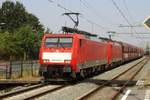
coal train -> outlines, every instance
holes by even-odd
[[[41,66],[40,69],[40,75],[44,76],[45,81],[46,80],[73,80],[82,78],[101,72],[111,69],[126,62],[137,59],[143,56],[145,51],[141,48],[134,46],[133,45],[118,41],[114,41],[110,39],[98,37],[96,34],[93,34],[75,29],[70,28],[66,27],[63,27],[63,31],[65,31],[65,33],[61,34],[45,34],[43,37],[39,55],[39,61]]]

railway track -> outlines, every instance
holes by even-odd
[[[27,88],[15,91],[16,92],[12,92],[1,95],[0,96],[1,100],[2,99],[8,100],[21,99],[19,98],[27,100],[32,99],[34,99],[42,96],[47,94],[48,93],[56,92],[56,91],[61,89],[67,86],[65,85],[53,85],[43,84],[39,84],[37,85],[31,86]],[[109,84],[111,84],[112,81],[117,79],[121,76],[125,74],[127,72],[135,67],[141,63],[143,62],[147,63],[146,62],[144,58],[143,60],[134,65],[125,71],[115,77],[111,80],[102,84],[102,85],[97,87],[85,94],[80,97],[76,98],[79,100],[84,100],[90,97],[90,96],[92,97],[94,93],[95,93],[103,88]],[[126,85],[123,85],[123,88],[119,90],[119,92],[112,96],[112,99],[115,99],[119,94],[120,93],[122,92]],[[130,83],[128,82],[126,83],[124,84],[126,84]],[[142,69],[141,67],[140,69]]]
[[[25,88],[31,86],[36,85],[40,83],[40,81],[19,81],[11,79],[7,80],[0,80],[0,97],[2,93],[3,94],[7,92],[14,91],[12,90],[17,90],[23,88]]]
[[[11,91],[0,95],[0,97],[1,99],[9,97],[14,95],[28,91],[36,88],[44,86],[41,84],[37,84],[39,85],[35,85],[24,88],[14,91]]]
[[[26,100],[33,99],[43,95],[47,93],[50,93],[56,91],[65,87],[67,86],[65,85],[53,85],[43,84],[40,84],[32,86],[26,88],[11,92],[1,95],[0,96],[1,99],[4,100],[12,100],[17,99],[17,100],[21,98],[21,99]]]
[[[132,66],[128,69],[116,76],[110,80],[106,82],[105,82],[101,85],[96,88],[95,88],[90,91],[89,91],[76,99],[79,100],[89,100],[87,99],[94,97],[92,96],[96,95],[97,92],[102,90],[103,89],[108,85],[112,83],[113,81],[118,79],[120,77],[127,73],[129,71],[133,69],[137,66],[139,66],[141,67],[137,70],[135,72],[122,86],[122,87],[118,89],[116,93],[112,95],[110,99],[113,100],[115,100],[119,95],[126,87],[130,82],[140,71],[148,61],[150,59],[146,58],[142,60]]]
[[[149,61],[149,57],[145,62],[141,63],[140,62],[140,66],[138,70],[130,77],[128,81],[125,82],[123,86],[119,89],[120,90],[116,92],[115,95],[112,96],[112,100],[116,100],[116,99],[119,95],[119,94],[123,92],[124,89],[125,91],[125,87],[126,88],[128,83],[132,80],[134,79],[134,78],[142,69],[147,63]]]

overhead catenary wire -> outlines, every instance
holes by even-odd
[[[105,27],[94,22],[88,19],[84,16],[82,14],[81,18],[85,19],[87,22],[95,25],[101,29],[107,31],[110,29],[107,27]]]
[[[81,3],[88,9],[92,12],[99,17],[100,17],[92,6],[85,0],[80,0]],[[114,1],[115,5],[115,7],[116,5],[118,9],[119,8],[119,10],[129,25],[127,25],[132,27],[130,27],[131,29],[132,30],[136,33],[137,33],[136,30],[132,29],[134,28],[134,25],[132,25],[125,15],[119,7]],[[132,20],[133,18],[131,15],[127,5],[125,1],[126,0],[124,0],[124,4],[126,9],[127,9],[127,12],[129,13],[129,17],[130,15]],[[136,27],[136,26],[135,25],[135,27]]]
[[[64,9],[66,11],[68,11],[72,13],[74,12],[69,9],[58,3],[52,0],[47,0],[51,3],[53,3],[57,5],[57,7]]]
[[[123,3],[127,12],[130,19],[134,24],[135,20],[130,12],[126,2],[126,0],[123,0]],[[142,27],[142,25],[138,24],[140,25],[136,25],[128,26],[132,29],[131,30],[137,27],[140,28],[138,27]],[[143,39],[142,34],[140,34],[137,32],[136,31],[137,30],[134,30],[135,32],[136,33],[140,35],[138,38],[142,37],[141,38],[142,41]],[[126,27],[126,26],[125,25],[125,27]]]
[[[133,26],[130,22],[122,11],[114,0],[111,0],[113,5],[114,5],[120,14],[122,16],[129,26]],[[135,31],[133,32],[137,34],[136,30],[133,28],[135,27],[131,27],[131,30]],[[142,40],[144,39],[140,38],[138,38]],[[135,35],[135,37],[136,37],[136,36]]]
[[[132,25],[126,17],[122,11],[119,7],[114,0],[111,0],[113,4],[119,12],[126,22],[131,26],[132,26]]]
[[[83,16],[79,16],[84,19],[89,23],[91,23],[95,25],[101,29],[105,30],[109,29],[101,25],[99,25],[99,24],[92,21],[88,19],[84,16],[82,15]],[[53,0],[47,0],[51,3],[56,4],[56,6],[60,8],[65,10],[65,13],[67,11],[73,13],[73,11],[69,9],[58,3]]]
[[[134,21],[133,17],[132,17],[128,7],[126,3],[126,0],[123,0],[123,3],[126,10],[130,19],[131,21],[132,19],[132,23]],[[133,30],[136,26],[134,25],[131,25],[127,26],[123,26],[125,27],[129,27],[132,33],[132,30],[136,33],[137,33],[136,30]]]
[[[123,0],[123,4],[128,14],[130,19],[133,21],[134,21],[134,19],[131,14],[127,5],[126,0]]]
[[[113,4],[119,12],[126,22],[128,23],[129,27],[131,26],[131,28],[135,28],[133,27],[132,26],[135,26],[133,25],[132,25],[123,12],[114,0],[111,0]],[[128,13],[130,14],[129,10],[126,4],[125,0],[124,1],[125,8],[126,8]]]
[[[98,16],[100,15],[96,12],[98,11],[94,11],[96,10],[85,0],[81,0],[79,1],[83,4],[82,5],[88,9],[90,10],[88,11],[90,11],[98,17],[101,18],[101,16]],[[125,17],[125,19],[130,26],[133,26],[126,17],[117,4],[115,2],[115,7],[116,5],[118,9],[119,7],[119,10],[121,13],[123,17],[124,19]],[[105,29],[109,29],[106,31],[110,30],[110,28],[102,27],[101,28]],[[133,30],[133,29],[134,28],[130,29]],[[135,33],[137,32],[135,31],[134,29]],[[99,26],[98,24],[97,26]],[[90,23],[91,23],[91,22],[90,21]]]
[[[104,18],[99,11],[97,11],[95,7],[91,5],[90,4],[90,3],[85,0],[80,0],[80,1],[82,5],[80,5],[87,9],[89,10],[87,11],[89,11],[93,14],[98,18],[102,20],[100,21],[104,21],[103,22],[108,24],[111,25],[112,25],[113,21],[111,21],[111,20],[107,18],[107,21],[105,18],[107,17]]]
[[[90,5],[86,0],[80,0],[80,1],[83,5],[85,7],[88,9],[90,10],[88,11],[90,11],[96,15],[96,16],[101,18],[101,15],[100,17],[98,13],[97,15],[97,13],[93,7],[91,6]],[[121,10],[117,5],[117,4],[114,5],[118,7],[116,8],[119,8],[119,10],[129,25],[131,26],[131,24],[127,18],[126,18],[124,14]],[[100,26],[101,28],[105,30],[106,29],[105,28],[106,27],[102,27]],[[110,27],[109,29],[107,27],[106,30],[107,28],[108,30],[106,31],[110,30]],[[133,30],[133,29],[134,28],[130,29]],[[100,25],[98,25],[96,25],[98,26]],[[91,23],[91,22],[90,21],[90,23]],[[136,31],[135,32],[136,34]],[[136,37],[136,36],[135,35],[135,37]]]
[[[86,0],[78,0],[81,2],[81,6],[82,6],[87,9],[89,10],[87,11],[89,11],[93,14],[100,19],[102,19],[103,22],[107,22],[106,21],[110,24],[111,22],[110,21],[108,22],[107,20],[103,20],[105,19],[101,16],[99,14],[95,9],[94,7],[89,4]],[[113,29],[109,27],[108,27],[98,24],[97,23],[90,20],[84,17],[84,19],[88,22],[92,24],[92,27],[93,27],[93,25],[99,27],[101,29],[106,31],[107,32]],[[93,28],[92,28],[92,29],[93,32]]]
[[[123,0],[123,4],[125,8],[130,19],[130,22],[131,20],[134,24],[136,22],[135,18],[131,15],[134,15],[130,13],[132,12],[130,11],[126,1],[127,0]],[[123,25],[120,27],[137,27],[140,28],[145,26],[141,24],[143,23],[138,23],[131,26]]]
[[[79,17],[85,20],[85,21],[91,24],[96,26],[100,29],[107,31],[110,31],[110,28],[106,27],[104,27],[104,26],[92,21],[84,16],[83,15]],[[73,12],[73,11],[67,8],[61,4],[60,4],[53,0],[48,0],[49,2],[54,4],[58,7],[64,10],[66,11],[64,12]],[[85,2],[85,5],[87,5],[87,8],[88,6]],[[130,24],[130,23],[131,22],[127,23]],[[121,11],[121,10],[120,9],[120,11]],[[127,20],[128,20],[128,19],[127,18]]]

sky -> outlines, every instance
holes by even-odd
[[[150,5],[150,0],[9,0],[12,1],[18,1],[23,4],[27,11],[33,14],[38,17],[40,21],[44,26],[46,28],[48,28],[55,33],[60,33],[61,31],[61,27],[63,26],[74,27],[74,23],[66,16],[61,15],[64,13],[66,13],[70,11],[63,9],[65,8],[70,10],[74,12],[80,13],[79,18],[79,24],[78,29],[79,29],[96,34],[97,34],[102,37],[108,37],[108,32],[111,31],[117,33],[112,35],[112,39],[126,42],[135,45],[140,46],[145,48],[145,45],[148,44],[150,45],[150,34],[137,34],[140,33],[150,33],[150,30],[149,30],[143,26],[143,20],[144,21],[146,17],[150,16],[150,8],[149,3]],[[125,26],[136,25],[142,25],[141,27],[133,27],[135,28],[127,27],[118,27],[121,25]],[[7,0],[0,0],[0,6],[3,4],[1,3]],[[123,33],[130,33],[129,35],[125,34]]]

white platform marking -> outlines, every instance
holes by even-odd
[[[121,99],[122,100],[126,100],[126,99],[130,93],[131,91],[132,90],[127,90],[125,94]]]
[[[144,100],[150,100],[150,90],[146,90],[145,96]]]
[[[142,85],[143,86],[144,85],[144,81],[142,80],[138,80],[136,83],[137,86],[141,86]]]
[[[136,84],[138,87],[139,88],[143,88],[144,86],[144,80],[138,80],[136,83]]]

